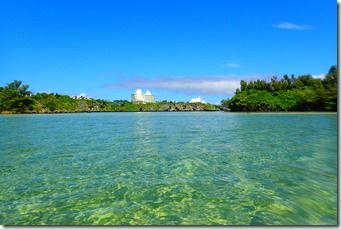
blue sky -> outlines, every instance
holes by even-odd
[[[272,0],[130,0],[1,0],[0,5],[0,87],[16,79],[30,85],[30,90],[34,92],[51,92],[73,96],[83,93],[90,97],[109,100],[122,99],[130,100],[130,96],[138,87],[144,92],[149,89],[156,96],[156,100],[189,101],[197,96],[210,103],[219,103],[223,99],[232,97],[241,80],[269,79],[274,75],[281,77],[285,74],[298,76],[304,74],[319,76],[326,73],[332,65],[337,64],[337,2],[330,0]]]

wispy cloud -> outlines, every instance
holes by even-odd
[[[233,68],[239,68],[239,64],[235,63],[227,63],[223,65],[226,67]]]
[[[240,85],[240,77],[226,76],[212,76],[210,77],[174,77],[172,78],[168,77],[148,78],[144,77],[122,78],[117,83],[101,85],[101,87],[114,89],[117,88],[134,89],[139,88],[143,88],[147,90],[152,89],[165,89],[174,91],[185,94],[192,95],[216,95],[220,94],[227,95],[233,95],[235,91]],[[249,79],[254,78],[254,76],[243,76],[242,79]]]
[[[275,24],[271,24],[273,27],[278,28],[284,29],[301,30],[307,30],[312,29],[312,26],[308,25],[299,25],[291,23],[285,22],[280,22],[282,23]]]
[[[324,79],[325,78],[325,74],[320,74],[318,75],[312,75],[313,79],[314,78]]]
[[[53,91],[49,89],[50,90],[38,92],[41,93],[45,93],[49,94],[53,93]]]
[[[72,95],[69,97],[76,97],[77,99],[84,98],[89,99],[94,97],[92,96],[90,96],[83,92],[78,95]]]

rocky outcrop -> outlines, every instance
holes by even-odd
[[[159,109],[155,109],[155,107],[153,106],[147,107],[142,111],[168,111],[172,112],[177,111],[218,111],[221,109],[217,106],[209,104],[195,103],[167,103],[169,104],[164,104],[159,107]]]
[[[218,111],[222,110],[220,106],[210,104],[196,103],[173,102],[161,103],[137,104],[131,104],[131,103],[120,105],[108,106],[104,106],[99,103],[95,101],[77,101],[77,106],[67,109],[59,107],[56,107],[56,109],[51,110],[44,106],[40,106],[39,109],[34,110],[25,112],[23,113],[45,113],[49,114],[58,113],[70,113],[93,112],[176,112],[199,111]]]

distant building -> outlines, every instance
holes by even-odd
[[[131,95],[131,99],[132,103],[143,103],[141,104],[150,103],[154,103],[155,101],[155,96],[150,93],[152,92],[148,91],[147,90],[146,94],[143,94],[141,89],[137,89],[134,94]]]

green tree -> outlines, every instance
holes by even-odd
[[[247,89],[247,82],[243,80],[241,80],[240,83],[240,91],[246,91]]]
[[[21,113],[30,111],[33,109],[34,101],[32,97],[31,99],[32,92],[28,91],[29,85],[22,85],[22,81],[15,80],[14,82],[8,83],[6,87],[0,89],[0,110],[3,111],[8,111],[16,113]]]
[[[325,89],[325,109],[330,110],[336,111],[337,109],[337,99],[338,79],[338,75],[337,68],[336,66],[332,66],[329,70],[322,83]]]
[[[337,70],[336,66],[332,66],[329,71],[324,80],[313,78],[310,74],[298,76],[296,79],[293,74],[291,77],[286,75],[281,79],[279,79],[275,76],[271,78],[270,83],[263,80],[251,81],[247,84],[243,79],[241,82],[241,87],[243,90],[237,91],[231,99],[222,101],[222,105],[227,106],[233,111],[287,111],[299,110],[303,111],[314,110],[318,111],[329,110],[337,111]]]

